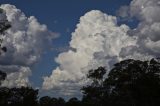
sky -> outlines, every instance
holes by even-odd
[[[115,63],[121,60],[129,58],[140,59],[146,59],[158,56],[160,48],[159,38],[160,21],[158,17],[155,13],[160,10],[160,4],[159,0],[152,0],[154,1],[145,0],[70,0],[64,1],[60,0],[41,0],[37,1],[29,0],[0,0],[0,4],[10,4],[1,6],[6,12],[6,17],[13,24],[11,30],[8,30],[5,44],[10,47],[10,51],[0,59],[1,64],[0,68],[9,70],[7,81],[4,82],[4,86],[14,86],[12,85],[20,86],[30,83],[33,87],[41,89],[42,95],[49,94],[51,91],[54,96],[64,96],[68,97],[75,96],[80,96],[79,92],[79,88],[89,82],[84,81],[87,70],[94,69],[100,66],[104,66],[110,69],[113,65]],[[16,80],[15,76],[19,76]],[[5,61],[7,60],[13,60],[11,61]]]
[[[26,16],[34,16],[38,19],[40,23],[45,24],[46,24],[48,28],[55,32],[59,33],[60,35],[58,38],[53,41],[53,48],[61,48],[65,50],[68,48],[68,45],[71,38],[71,33],[75,30],[76,26],[76,25],[79,21],[79,18],[87,12],[91,10],[100,10],[112,15],[116,15],[116,11],[123,5],[127,5],[129,4],[131,0],[121,0],[117,2],[117,0],[99,0],[101,1],[95,0],[87,0],[83,1],[79,0],[71,0],[67,1],[61,0],[50,0],[46,1],[42,0],[37,2],[38,1],[28,0],[1,0],[1,4],[11,4],[16,6],[16,7],[24,12]],[[53,50],[55,51],[46,52],[48,53],[43,56],[43,58],[37,65],[33,67],[33,75],[35,76],[30,78],[36,86],[36,85],[40,86],[42,81],[42,80],[41,76],[51,74],[52,69],[56,67],[57,64],[54,62],[54,58],[58,55],[58,53],[64,50]]]

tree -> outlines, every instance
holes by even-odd
[[[14,88],[0,87],[0,106],[37,106],[37,100],[38,90],[35,90],[29,87]]]
[[[8,30],[11,26],[11,25],[7,19],[2,19],[4,20],[0,20],[0,35],[3,36],[5,35],[6,30]],[[1,36],[0,41],[0,49],[1,49],[0,53],[8,51],[7,50],[7,48],[3,46],[2,47],[3,39]],[[3,8],[2,10],[0,7],[0,14],[4,14]]]
[[[39,105],[42,106],[65,106],[65,100],[62,98],[57,98],[59,99],[52,97],[54,98],[52,98],[48,96],[43,96],[45,97],[41,97],[39,101]]]
[[[86,86],[81,89],[82,90],[84,95],[83,96],[83,101],[85,105],[90,106],[100,106],[102,105],[103,95],[103,80],[104,80],[103,76],[105,75],[106,71],[107,70],[103,67],[99,67],[98,69],[94,70],[90,70],[88,75],[86,76],[92,80],[92,81],[91,85]]]
[[[51,106],[51,97],[47,96],[43,96],[45,97],[41,97],[39,101],[40,106]]]
[[[11,26],[11,25],[8,21],[7,19],[2,19],[4,20],[0,20],[0,35],[3,36],[4,36],[6,30],[8,30]],[[2,52],[6,52],[7,50],[7,48],[6,47],[2,47],[3,39],[4,38],[0,37],[0,56]],[[5,73],[0,70],[0,84],[1,86],[1,81],[5,80],[6,76],[6,73]],[[4,14],[3,8],[2,10],[0,7],[0,14]]]
[[[9,104],[8,99],[10,95],[10,89],[6,87],[0,87],[0,106],[8,106],[8,102]]]
[[[1,20],[0,21],[0,35],[3,36],[4,36],[6,30],[8,30],[11,26],[11,25],[8,21],[7,19],[3,19]],[[7,50],[7,48],[2,46],[3,40],[2,36],[1,38],[0,36],[0,56],[2,52],[6,52]],[[6,76],[8,75],[0,70],[0,84],[1,86],[1,81],[5,80]],[[3,8],[2,10],[0,7],[0,14],[4,14]]]
[[[0,87],[0,106],[35,106],[37,105],[38,91],[39,90],[35,90],[30,87],[26,87],[14,88]],[[1,35],[0,40],[0,56],[2,52],[7,52],[7,48],[2,45],[3,41],[3,37],[1,36],[4,36],[7,29],[8,30],[11,26],[11,25],[7,19],[3,18],[1,18],[0,23],[0,37]],[[7,74],[1,71],[0,72],[0,84],[1,86],[1,82],[6,79]],[[5,15],[5,12],[0,7],[0,13],[1,15]]]
[[[96,102],[91,105],[94,106],[107,106],[105,105],[112,106],[141,106],[139,105],[146,106],[155,106],[160,104],[160,63],[159,59],[152,59],[149,61],[143,61],[137,60],[130,59],[122,61],[119,63],[115,64],[113,69],[109,72],[108,77],[102,82],[101,86],[93,86],[94,84],[89,85],[91,86],[87,86],[82,89],[84,92],[83,102],[88,101],[93,101],[93,97],[94,98]],[[97,72],[95,69],[94,72],[90,75],[94,75],[92,74],[95,73],[94,78],[95,78]]]
[[[12,106],[36,106],[37,104],[38,95],[37,97],[38,93],[38,90],[35,90],[30,87],[21,87],[19,88],[11,88],[10,91],[9,97],[6,99],[8,99],[8,103],[10,103],[7,105]]]
[[[70,99],[66,104],[66,106],[81,106],[81,104],[79,100],[76,98],[74,97]]]
[[[159,77],[160,71],[160,65],[159,60],[155,59],[151,59],[150,61],[143,61],[130,59],[121,62],[117,64],[115,64],[115,66],[110,72],[107,79],[104,81],[104,85],[108,87],[111,91],[111,98],[113,101],[118,100],[115,105],[119,105],[121,104],[124,106],[133,105],[137,105],[152,106],[160,103],[159,101],[160,99],[159,92],[160,94],[160,75]]]
[[[1,71],[0,72],[0,84],[1,86],[1,82],[5,80],[6,76],[7,76],[6,73],[5,73]]]
[[[58,101],[57,106],[65,106],[65,102],[66,103],[64,99],[60,97],[60,98],[57,99],[57,103]]]

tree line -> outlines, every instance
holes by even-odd
[[[115,64],[113,68],[112,69],[107,71],[108,70],[104,67],[100,67],[96,69],[90,70],[89,71],[87,75],[88,79],[90,79],[90,84],[81,88],[80,88],[83,94],[83,96],[81,100],[80,100],[75,97],[72,98],[67,101],[66,101],[62,98],[57,98],[46,96],[40,97],[39,99],[38,94],[38,90],[31,87],[10,88],[4,87],[1,86],[2,81],[4,81],[7,76],[6,72],[0,71],[0,106],[156,106],[160,105],[160,59],[156,58],[158,59],[153,59],[146,61],[137,60],[131,59],[125,60]],[[5,31],[11,27],[7,20],[4,20],[0,22],[0,35],[4,35]],[[0,53],[4,52],[8,52],[6,47],[2,47],[2,41],[4,40],[1,40],[0,45]],[[1,8],[0,12],[2,12]]]
[[[67,101],[66,101],[62,98],[57,98],[46,96],[44,96],[40,98],[38,98],[38,90],[34,89],[30,87],[10,88],[4,87],[0,87],[0,106],[156,106],[160,104],[160,60],[158,59],[152,59],[149,61],[142,61],[138,60],[128,59],[115,64],[112,70],[110,70],[108,75],[106,75],[107,70],[103,67],[100,67],[94,70],[90,70],[87,76],[90,80],[91,84],[88,85],[81,88],[83,95],[82,100],[79,100],[75,97],[72,98]],[[0,81],[6,80],[5,79],[6,75],[4,72],[0,71]]]

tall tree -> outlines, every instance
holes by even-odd
[[[87,77],[91,79],[92,82],[91,85],[86,86],[82,88],[83,94],[84,94],[83,97],[83,101],[86,106],[102,106],[103,94],[104,93],[103,90],[103,84],[104,78],[103,78],[106,72],[106,69],[103,67],[99,67],[99,68],[94,70],[90,70],[87,76]]]
[[[143,61],[130,59],[122,61],[119,63],[115,64],[114,68],[110,71],[107,78],[102,82],[102,86],[94,86],[94,83],[89,86],[87,86],[82,89],[84,92],[83,102],[88,101],[94,104],[88,105],[90,106],[107,106],[105,105],[112,106],[141,106],[139,105],[146,106],[156,106],[160,104],[160,60],[158,59],[152,59],[149,61]],[[98,75],[96,70],[94,70],[94,72],[89,75],[91,75],[95,74],[94,77],[95,79]]]
[[[116,105],[124,105],[122,106],[135,105],[154,106],[160,103],[160,79],[160,63],[158,59],[152,59],[149,61],[144,61],[129,59],[116,64],[115,65],[115,66],[110,72],[107,79],[104,81],[104,85],[109,88],[111,92],[110,96],[111,96],[110,101]],[[113,102],[116,100],[117,100],[117,102]]]

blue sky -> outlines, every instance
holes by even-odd
[[[53,47],[60,48],[64,48],[64,49],[68,47],[68,44],[71,38],[71,32],[74,32],[77,23],[79,23],[79,18],[85,14],[87,12],[91,10],[100,10],[108,14],[112,15],[116,15],[116,11],[122,6],[125,5],[129,5],[129,4],[131,0],[38,0],[1,0],[0,3],[3,4],[12,4],[14,5],[25,13],[25,15],[30,16],[35,16],[38,20],[40,23],[48,25],[48,29],[49,29],[60,34],[58,38],[53,41]],[[62,51],[58,51],[54,50],[50,51],[43,55],[41,61],[37,63],[33,68],[32,66],[33,73],[31,78],[30,79],[34,86],[41,86],[42,82],[42,76],[50,75],[53,69],[59,64],[54,63],[54,58]],[[135,23],[136,22],[124,22],[134,27]]]
[[[3,44],[7,47],[8,51],[0,57],[0,68],[7,73],[7,77],[5,81],[3,81],[2,86],[11,86],[9,87],[26,86],[29,82],[34,87],[40,87],[40,95],[46,95],[48,94],[65,97],[74,96],[78,97],[82,96],[80,90],[85,84],[88,84],[86,80],[84,81],[86,74],[89,70],[104,66],[109,70],[112,68],[115,63],[125,59],[131,58],[140,60],[144,60],[159,57],[160,53],[160,39],[159,35],[160,31],[160,20],[159,18],[160,4],[159,0],[44,0],[0,0],[0,4],[11,4],[9,5],[1,5],[0,8],[4,9],[5,13],[2,13],[0,17],[1,20],[7,19],[11,22],[12,26],[7,32]],[[52,50],[49,49],[49,38],[56,35],[51,32],[57,32],[60,36],[52,41]],[[118,10],[119,16],[116,14]],[[32,71],[32,76],[29,75]],[[43,24],[44,24],[48,27],[46,28]],[[43,50],[45,52],[42,56]],[[29,76],[30,81],[27,80]],[[42,60],[39,60],[40,56]],[[125,17],[120,17],[120,15]]]

